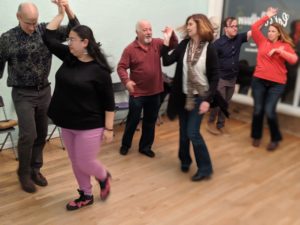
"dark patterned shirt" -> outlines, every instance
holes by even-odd
[[[0,78],[2,78],[6,61],[8,64],[8,73],[7,86],[20,87],[45,86],[49,84],[48,78],[51,66],[52,56],[50,52],[43,41],[43,37],[46,27],[46,23],[40,23],[37,27],[34,33],[30,35],[23,31],[20,26],[18,26],[2,34],[0,38]],[[80,23],[76,18],[74,20],[70,20],[68,27],[66,26],[61,27],[58,31],[61,35],[62,42],[66,38],[70,28]]]

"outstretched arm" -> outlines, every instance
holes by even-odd
[[[57,30],[61,23],[64,18],[65,12],[65,7],[61,4],[58,3],[57,5],[58,7],[58,13],[46,27],[49,30]]]
[[[68,55],[69,51],[68,46],[65,45],[61,43],[60,36],[58,29],[64,17],[65,13],[65,9],[63,5],[59,4],[57,4],[58,9],[58,13],[46,27],[46,29],[44,37],[44,42],[50,51],[62,60],[64,60],[67,53]]]
[[[266,40],[266,37],[262,34],[261,29],[264,24],[268,19],[277,14],[278,9],[277,8],[269,7],[267,10],[266,15],[257,21],[251,26],[252,36],[253,39],[256,44],[259,45]]]
[[[59,26],[57,29],[58,36],[61,42],[64,42],[68,36],[69,33],[72,28],[78,25],[80,25],[80,23],[71,8],[69,4],[68,0],[52,0],[52,2],[58,6],[59,5],[63,6],[66,14],[67,14],[69,21],[68,25],[66,26]]]
[[[59,0],[60,4],[61,4],[65,7],[65,11],[69,19],[70,20],[74,20],[76,18],[74,13],[71,8],[68,2],[68,0]]]
[[[169,27],[165,27],[165,29],[161,32],[163,32],[164,40],[164,45],[169,46],[170,44],[170,40],[173,33],[173,29]]]

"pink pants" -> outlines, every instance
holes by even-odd
[[[84,191],[85,195],[91,195],[92,191],[91,176],[94,176],[98,179],[102,180],[106,178],[107,174],[105,167],[101,163],[97,158],[97,155],[100,150],[103,134],[104,128],[99,128],[88,130],[75,130],[62,128],[62,136],[63,140],[68,152],[69,157],[71,161],[74,174],[77,180],[80,190]]]

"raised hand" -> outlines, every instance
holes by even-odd
[[[278,10],[278,8],[270,7],[268,8],[266,13],[269,18],[270,18],[277,14]]]
[[[67,6],[69,4],[68,0],[55,0],[59,2],[58,3],[64,6]]]
[[[169,46],[169,44],[173,31],[173,29],[169,27],[165,27],[165,28],[166,29],[162,30],[164,38],[164,45]]]
[[[164,39],[169,40],[170,40],[171,37],[173,32],[173,29],[169,27],[165,27],[165,28],[166,29],[162,30],[164,37]]]

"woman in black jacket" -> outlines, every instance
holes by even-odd
[[[185,34],[185,38],[169,56],[168,49],[169,36],[165,36],[165,44],[162,49],[163,63],[165,67],[177,62],[176,70],[173,82],[173,88],[170,95],[167,112],[169,117],[173,120],[178,114],[180,129],[179,154],[179,158],[181,162],[181,168],[182,172],[188,172],[192,161],[189,150],[191,140],[193,147],[196,161],[198,168],[196,174],[192,177],[192,181],[198,181],[209,178],[213,172],[212,165],[208,150],[204,140],[199,131],[201,123],[204,113],[208,111],[213,100],[216,91],[218,80],[218,61],[216,51],[211,43],[213,40],[213,28],[207,17],[202,14],[195,14],[188,17],[185,24],[180,30]]]

